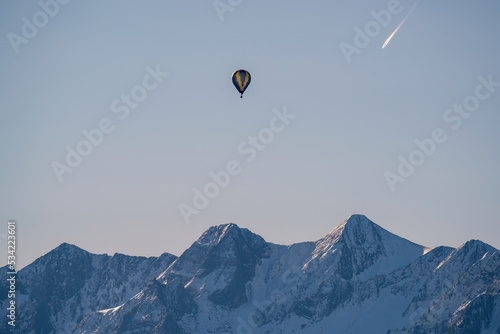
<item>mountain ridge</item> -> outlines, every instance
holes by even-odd
[[[339,224],[329,233],[315,242],[305,242],[288,245],[279,245],[267,242],[260,236],[233,223],[211,226],[180,256],[165,253],[158,257],[137,257],[120,254],[92,254],[74,245],[63,243],[18,272],[19,310],[25,319],[18,329],[20,333],[43,332],[107,333],[116,332],[190,333],[206,332],[225,333],[332,333],[385,333],[469,333],[500,334],[500,254],[496,248],[477,240],[470,240],[456,248],[441,246],[430,249],[393,234],[362,215],[354,214]],[[0,296],[0,301],[4,310],[7,300]]]

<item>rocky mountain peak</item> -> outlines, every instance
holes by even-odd
[[[204,245],[211,246],[215,245],[219,243],[226,237],[230,236],[234,236],[241,232],[241,229],[237,225],[233,223],[223,224],[211,227],[205,231],[197,241],[198,244]]]
[[[424,247],[391,233],[373,222],[364,215],[354,214],[340,224],[326,236],[316,242],[316,248],[313,253],[313,260],[317,259],[329,266],[334,265],[343,278],[348,279],[363,273],[363,277],[370,277],[377,272],[383,267],[385,272],[396,269],[401,266],[406,265],[424,253]]]

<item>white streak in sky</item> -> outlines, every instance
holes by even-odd
[[[406,21],[411,14],[414,10],[420,1],[421,0],[417,0],[417,1],[408,14],[406,15],[402,21],[392,33],[387,39],[383,45],[382,48],[383,50],[386,46],[398,31]]]

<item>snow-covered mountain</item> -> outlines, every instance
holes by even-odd
[[[91,254],[73,245],[64,243],[18,272],[16,283],[16,293],[17,317],[15,333],[72,333],[79,322],[87,315],[97,310],[114,306],[124,303],[143,289],[147,282],[155,278],[177,258],[173,255],[165,253],[159,257],[139,257],[116,254],[112,256]],[[1,281],[0,288],[0,301],[4,313],[7,307],[7,281]],[[0,333],[5,333],[12,328],[2,321],[0,325]],[[6,277],[7,267],[0,268],[1,277]]]
[[[471,333],[500,334],[500,255],[498,250],[480,241],[472,240],[455,249],[448,247],[426,248],[392,234],[361,215],[353,215],[321,240],[285,246],[269,243],[259,236],[234,224],[228,224],[211,227],[179,257],[168,254],[155,258],[132,257],[116,254],[112,257],[91,254],[74,246],[63,244],[19,272],[19,318],[17,332],[22,333],[302,333],[412,333]],[[2,310],[8,304],[3,299]]]

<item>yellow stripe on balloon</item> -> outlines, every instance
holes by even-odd
[[[248,83],[249,79],[249,75],[247,73],[245,76],[245,80],[243,84],[242,88],[246,87],[246,86]]]
[[[241,78],[241,72],[237,72],[236,74],[236,78],[238,83],[240,87],[240,93],[243,89],[243,86]]]

